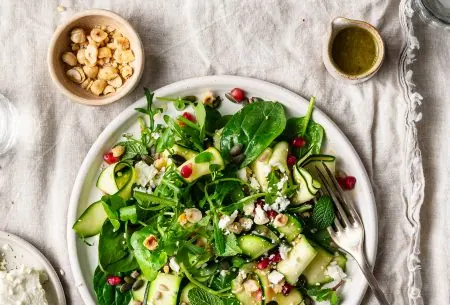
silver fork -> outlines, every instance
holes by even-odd
[[[385,305],[390,305],[377,282],[368,263],[363,249],[364,239],[364,226],[359,215],[353,205],[348,203],[345,199],[343,192],[336,179],[326,164],[322,162],[326,175],[324,175],[317,165],[315,167],[326,191],[331,197],[337,210],[334,225],[327,228],[330,235],[335,244],[355,259],[366,278],[368,283],[380,304]]]

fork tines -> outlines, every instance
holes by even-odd
[[[321,190],[322,194],[327,193],[332,199],[337,210],[336,217],[334,221],[335,226],[337,230],[354,225],[362,225],[361,220],[356,210],[352,204],[346,201],[344,193],[336,179],[334,175],[324,161],[321,162],[323,169],[320,169],[319,166],[315,165],[318,174],[324,187]]]

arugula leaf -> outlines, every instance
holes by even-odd
[[[332,200],[329,196],[321,196],[318,200],[314,207],[313,211],[312,216],[313,223],[317,229],[322,229],[326,228],[332,224],[334,220],[335,216],[334,207]]]
[[[146,97],[147,103],[147,107],[145,108],[136,108],[135,110],[139,112],[143,113],[149,116],[150,127],[149,127],[152,132],[154,128],[154,117],[155,111],[152,106],[153,102],[154,93],[149,91],[149,89],[144,87],[144,92]]]
[[[196,287],[189,290],[188,294],[188,298],[191,305],[224,305],[223,301],[218,297],[209,293],[206,291],[202,289]]]
[[[238,254],[242,253],[241,247],[240,249],[236,236],[232,233],[228,235],[226,235],[225,242],[225,249],[222,255],[220,256],[234,256]]]
[[[256,159],[283,131],[286,125],[286,118],[283,106],[277,102],[256,102],[249,104],[233,115],[223,129],[220,143],[222,156],[227,160],[231,159],[230,151],[235,145],[240,144],[244,145],[244,149],[245,158],[240,165],[241,168],[246,166]]]
[[[99,305],[109,305],[113,304],[118,305],[128,305],[132,297],[131,291],[126,292],[124,293],[120,292],[120,289],[116,289],[116,287],[107,284],[107,278],[108,274],[102,271],[100,267],[97,267],[95,271],[93,279],[94,289],[97,299]]]
[[[166,101],[173,102],[174,106],[178,111],[182,111],[183,110],[190,104],[194,103],[197,99],[197,97],[195,96],[187,96],[183,97],[179,97],[175,98],[169,97],[155,97],[159,100],[162,101]]]
[[[342,302],[340,297],[335,290],[328,288],[323,288],[323,289],[316,287],[312,287],[307,290],[307,294],[310,296],[315,297],[316,301],[330,301],[330,305],[338,305]]]
[[[167,149],[172,148],[175,143],[175,138],[172,130],[168,128],[166,128],[162,134],[160,138],[158,138],[156,148],[156,152],[160,153]]]
[[[201,163],[205,163],[210,162],[213,158],[213,156],[211,152],[205,151],[196,156],[194,160],[197,164]]]

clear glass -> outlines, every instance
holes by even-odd
[[[415,3],[416,9],[419,13],[422,18],[427,22],[433,25],[438,25],[443,26],[450,29],[450,0],[416,0]]]
[[[16,125],[17,113],[15,108],[9,101],[9,100],[0,93],[0,155],[7,153],[14,144],[16,136]]]

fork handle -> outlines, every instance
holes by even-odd
[[[364,254],[362,254],[357,257],[355,257],[355,259],[358,263],[363,273],[366,278],[371,289],[378,301],[381,305],[390,305],[384,293],[380,288],[377,281],[372,272],[370,267]]]

